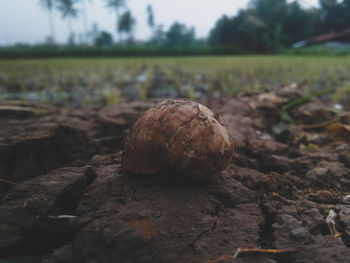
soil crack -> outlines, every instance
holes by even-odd
[[[201,238],[206,234],[215,230],[217,224],[217,220],[216,219],[213,225],[210,229],[207,229],[198,234],[196,238],[191,241],[180,254],[176,262],[179,262],[183,256],[187,251],[190,247],[194,246],[195,242],[197,241]]]
[[[87,166],[86,170],[84,171],[84,175],[72,184],[67,186],[62,192],[58,195],[54,204],[48,213],[49,214],[57,215],[60,214],[74,214],[85,191],[86,187],[92,184],[95,179],[96,179],[97,175],[91,167]]]
[[[264,217],[264,218],[263,222],[259,225],[259,235],[261,248],[270,249],[275,248],[273,244],[275,240],[274,234],[274,230],[272,226],[274,224],[275,220],[275,214],[270,211],[269,210],[267,206],[266,207],[262,200],[259,205],[260,208]]]
[[[176,262],[179,262],[188,249],[194,245],[194,243],[207,233],[211,230],[207,229],[203,231],[196,237],[196,238],[192,240],[180,254],[179,257],[178,257]]]

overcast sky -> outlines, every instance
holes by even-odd
[[[154,11],[156,24],[163,24],[165,29],[175,21],[178,21],[187,25],[196,27],[196,37],[206,37],[208,33],[218,19],[224,14],[231,16],[237,13],[240,8],[245,8],[249,0],[128,0],[127,4],[137,21],[135,33],[136,39],[145,39],[149,37],[150,33],[147,23],[146,6],[151,3]],[[7,45],[19,42],[34,43],[42,42],[50,33],[47,13],[38,4],[39,0],[0,0],[0,45]],[[99,25],[99,29],[115,33],[115,18],[113,13],[105,8],[105,0],[93,0],[87,7],[87,13],[89,28],[95,22]],[[54,18],[56,33],[56,40],[59,42],[66,42],[68,35],[68,28],[67,21],[62,20],[60,14],[55,11]],[[80,15],[72,24],[74,32],[79,33],[83,32],[83,21]],[[303,5],[308,6],[316,6],[318,0],[300,0]]]

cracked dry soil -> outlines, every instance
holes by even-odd
[[[227,169],[207,181],[163,174],[149,176],[130,176],[120,172],[120,158],[126,133],[133,123],[152,103],[133,102],[108,107],[85,110],[63,111],[58,110],[44,115],[36,114],[24,117],[15,113],[1,115],[0,151],[0,259],[29,256],[35,256],[38,261],[47,263],[70,262],[91,262],[149,263],[178,262],[350,262],[350,248],[344,237],[336,238],[332,236],[324,219],[331,208],[341,215],[339,219],[344,227],[349,229],[350,205],[342,200],[350,191],[350,145],[340,137],[328,137],[321,128],[305,130],[303,125],[311,123],[304,115],[307,107],[310,117],[316,107],[320,123],[334,117],[328,105],[318,99],[314,99],[307,104],[296,108],[290,112],[296,122],[278,136],[273,134],[273,128],[281,119],[281,101],[287,102],[289,98],[272,94],[255,94],[235,98],[206,101],[206,104],[225,119],[235,143],[235,152],[232,162]],[[239,248],[275,248],[295,251],[287,256],[272,256],[260,255],[234,259],[228,259]]]

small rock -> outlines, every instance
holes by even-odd
[[[339,204],[335,206],[335,210],[338,211],[338,214],[341,221],[346,225],[350,232],[350,205],[339,205]]]
[[[308,244],[314,242],[314,240],[312,236],[304,227],[300,226],[291,231],[290,236],[293,240],[300,242],[301,242],[304,244]]]
[[[308,194],[308,199],[315,202],[327,204],[333,204],[338,202],[338,200],[334,195],[334,194],[327,190],[323,190],[319,191],[316,192]]]

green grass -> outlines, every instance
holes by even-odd
[[[342,89],[350,84],[350,59],[345,57],[300,56],[209,56],[207,57],[134,58],[82,58],[7,60],[0,61],[0,99],[16,98],[69,105],[89,106],[98,103],[116,103],[125,99],[146,99],[154,95],[154,90],[165,92],[175,91],[176,94],[194,99],[206,94],[232,96],[240,92],[250,93],[260,91],[273,91],[279,86],[283,86],[294,82],[309,95],[319,91],[330,90],[335,94],[335,99],[342,97]],[[345,95],[349,93],[347,88]]]
[[[50,45],[19,45],[7,47],[0,47],[0,57],[9,59],[18,58],[45,58],[80,57],[84,58],[89,57],[91,58],[96,57],[133,57],[150,56],[154,57],[173,56],[193,56],[216,55],[239,54],[245,54],[248,52],[231,45],[227,46],[213,46],[202,43],[198,43],[194,45],[186,47],[174,47],[156,46],[145,44],[146,45],[126,46],[115,45],[107,47],[82,46]]]

